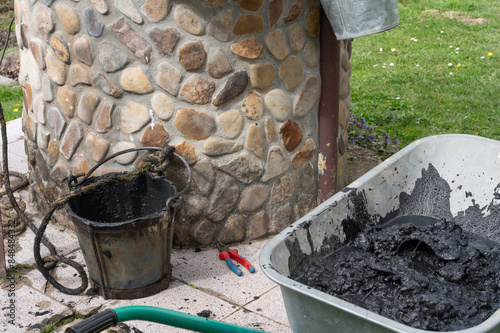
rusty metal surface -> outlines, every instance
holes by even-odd
[[[321,93],[318,116],[319,138],[318,169],[319,193],[318,198],[321,202],[327,199],[337,191],[337,172],[338,154],[337,139],[338,135],[340,71],[340,43],[336,38],[323,10],[321,10],[320,59],[321,81]]]
[[[128,184],[118,184],[119,190],[111,189],[101,190],[107,195],[95,197],[88,196],[70,201],[67,206],[67,210],[76,228],[77,235],[87,266],[91,280],[100,294],[106,298],[129,299],[148,296],[168,287],[171,273],[170,266],[170,258],[173,234],[173,211],[165,209],[167,199],[175,194],[175,189],[167,179],[147,174],[148,182],[143,179],[139,182],[130,179],[132,186],[138,186],[140,190],[129,197],[128,191],[124,192]],[[111,222],[96,222],[88,219],[92,217],[105,218],[108,214]],[[125,222],[119,218],[132,217]],[[164,191],[173,187],[174,192]],[[106,212],[94,212],[102,208]],[[82,203],[83,198],[90,202]],[[109,205],[118,205],[110,209]],[[153,180],[153,184],[148,183]]]

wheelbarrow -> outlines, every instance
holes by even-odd
[[[140,320],[153,322],[194,331],[208,333],[245,333],[258,332],[262,333],[262,331],[249,328],[226,323],[202,317],[156,307],[146,306],[126,306],[113,309],[107,309],[102,312],[92,316],[66,329],[64,333],[95,333],[104,331],[106,329],[116,325],[121,322],[133,320]]]

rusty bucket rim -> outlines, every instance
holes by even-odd
[[[113,222],[101,222],[90,220],[80,215],[76,214],[70,206],[69,201],[65,204],[66,212],[81,223],[75,224],[78,226],[83,225],[87,227],[104,229],[103,228],[115,229],[113,228],[121,227],[121,231],[127,224],[134,228],[145,228],[151,225],[158,223],[160,218],[167,212],[168,214],[167,205],[164,207],[152,213],[132,219],[128,220]],[[171,181],[161,176],[146,173],[144,174],[168,183],[166,184],[173,189],[173,195],[167,199],[167,200],[174,196],[178,193],[176,188]],[[127,172],[115,172],[100,176],[94,176],[86,180],[98,179],[104,177],[110,177],[114,175],[121,175],[129,173]],[[151,221],[145,222],[146,219]]]

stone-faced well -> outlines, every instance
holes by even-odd
[[[177,242],[206,245],[218,240],[225,243],[258,238],[278,232],[317,205],[318,179],[318,109],[321,87],[319,52],[319,25],[321,8],[318,1],[298,0],[199,0],[183,1],[161,0],[79,0],[15,0],[16,35],[20,46],[21,64],[19,80],[24,89],[23,121],[33,197],[43,211],[66,191],[65,181],[69,175],[88,171],[95,164],[114,152],[137,146],[161,146],[166,142],[187,159],[193,170],[192,190],[184,198],[175,227]],[[349,109],[350,43],[340,42],[340,102],[337,129],[339,144],[339,178],[344,168],[346,133]],[[133,169],[137,155],[131,153],[120,157],[97,170],[96,174]],[[64,216],[59,216],[59,223],[66,223]]]

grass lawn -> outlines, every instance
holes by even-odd
[[[22,112],[22,106],[23,100],[21,87],[12,87],[0,85],[0,101],[4,110],[4,114],[6,121],[12,120],[17,118],[21,116]],[[12,18],[13,14],[12,12],[5,12],[0,14],[0,31],[8,31],[9,25]],[[11,48],[7,49],[7,53],[13,51],[18,51]],[[13,25],[11,30],[11,34],[15,34]],[[0,47],[0,52],[3,52],[3,43]]]
[[[374,125],[397,137],[404,146],[422,137],[446,133],[461,133],[472,134],[500,140],[500,0],[400,0],[397,5],[401,22],[399,26],[386,32],[353,40],[351,91],[352,100],[351,113],[365,118],[368,124]],[[485,23],[472,25],[464,21],[459,13],[475,18],[485,18]],[[455,11],[445,15],[445,11]]]
[[[23,101],[22,91],[21,87],[13,87],[0,85],[0,101],[2,105],[4,112],[4,116],[7,122],[8,121],[18,118],[22,115],[22,99]]]

